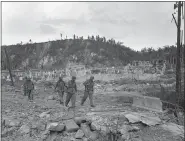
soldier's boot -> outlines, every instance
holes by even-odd
[[[88,96],[88,92],[84,92],[84,95],[81,101],[81,106],[83,106],[84,102],[85,102]]]
[[[91,107],[95,107],[95,105],[93,103],[93,92],[89,92],[89,98]]]

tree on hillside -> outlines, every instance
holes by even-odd
[[[62,41],[62,34],[60,34],[61,39]]]

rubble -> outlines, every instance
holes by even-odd
[[[3,99],[4,105],[3,114],[10,116],[10,115],[14,118],[8,118],[3,120],[5,125],[2,130],[2,137],[6,140],[19,140],[19,136],[24,140],[49,141],[95,141],[106,140],[106,137],[111,136],[119,136],[119,141],[127,140],[128,141],[140,141],[144,140],[141,133],[145,128],[145,130],[162,127],[166,136],[169,136],[166,131],[172,132],[172,136],[179,136],[183,137],[183,131],[182,127],[175,124],[168,123],[168,119],[162,119],[157,112],[155,113],[150,111],[144,112],[146,110],[131,106],[132,100],[127,100],[128,95],[133,100],[135,93],[138,94],[138,92],[125,92],[128,91],[136,91],[136,88],[131,80],[119,83],[109,80],[110,75],[108,77],[106,81],[98,80],[95,85],[95,92],[94,99],[96,106],[95,108],[90,108],[86,102],[85,106],[80,106],[81,95],[83,94],[84,88],[80,81],[79,89],[81,90],[77,96],[77,103],[74,111],[65,109],[56,99],[55,94],[53,94],[53,89],[48,87],[45,91],[42,87],[38,86],[38,97],[37,95],[33,103],[27,103],[26,98],[18,93],[16,97],[11,97],[15,91],[3,94],[5,98]],[[114,91],[122,91],[120,92],[112,92]],[[24,99],[20,99],[21,95]],[[22,135],[16,134],[20,132]],[[30,132],[32,136],[28,136]],[[130,84],[123,84],[128,82]],[[130,103],[125,101],[131,101]],[[182,112],[180,116],[183,116]],[[101,92],[102,95],[98,94]],[[31,128],[29,125],[30,122]],[[149,101],[148,105],[150,105]],[[22,125],[20,129],[20,125]]]
[[[82,123],[81,125],[81,129],[83,132],[85,136],[85,137],[89,138],[91,133],[91,131],[89,125],[85,124],[87,123]]]
[[[30,127],[27,125],[22,125],[20,129],[19,130],[21,134],[26,134],[30,133]]]
[[[85,122],[86,120],[86,118],[84,117],[75,117],[74,120],[76,123],[76,124],[80,125],[80,124]]]
[[[4,118],[3,121],[3,125],[7,127],[16,127],[20,125],[21,123],[18,119],[14,119],[10,118],[6,117],[8,118]]]
[[[66,126],[62,123],[50,123],[48,126],[48,130],[58,132],[64,131],[65,127]]]
[[[175,136],[182,136],[180,137],[184,138],[184,127],[176,124],[174,123],[167,123],[160,126],[162,127],[162,128],[169,131]]]
[[[131,123],[135,123],[142,122],[142,123],[147,125],[150,126],[159,125],[161,122],[160,118],[159,118],[155,116],[149,116],[148,114],[144,113],[139,113],[133,112],[131,113],[125,115],[125,116],[129,121]]]
[[[77,139],[82,139],[84,135],[84,132],[80,129],[79,129],[76,134],[75,137]]]
[[[49,118],[50,117],[49,113],[51,112],[49,111],[45,112],[44,112],[39,115],[40,118],[44,118],[45,117]]]
[[[2,131],[1,136],[2,137],[10,136],[12,133],[13,135],[13,133],[16,129],[16,127],[12,127],[10,128],[6,128],[6,129]]]
[[[65,122],[66,127],[66,131],[71,132],[76,132],[79,128],[79,126],[73,121],[75,120],[69,120]]]

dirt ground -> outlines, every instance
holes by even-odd
[[[20,121],[20,125],[14,128],[12,132],[6,134],[2,137],[2,141],[36,141],[40,139],[43,131],[39,132],[34,132],[26,134],[20,133],[20,126],[27,124],[32,124],[35,119],[40,120],[38,115],[49,110],[51,112],[49,121],[56,119],[57,113],[64,113],[69,116],[71,112],[77,116],[84,116],[88,113],[96,112],[97,115],[101,115],[103,112],[109,114],[109,116],[115,116],[114,114],[110,114],[111,111],[116,112],[149,112],[144,110],[132,107],[132,97],[136,95],[142,95],[143,87],[139,89],[137,84],[125,84],[121,85],[122,89],[126,90],[117,92],[115,89],[121,86],[111,82],[111,84],[107,84],[106,83],[107,87],[105,91],[96,91],[94,95],[94,104],[97,106],[94,108],[90,108],[89,103],[89,98],[84,105],[85,106],[80,106],[80,102],[83,95],[83,88],[81,84],[85,79],[89,77],[86,76],[76,80],[78,84],[80,90],[77,95],[75,113],[71,111],[66,111],[63,105],[60,105],[59,103],[57,94],[54,92],[53,88],[47,88],[41,83],[36,83],[36,89],[34,92],[34,102],[28,102],[28,98],[25,96],[23,96],[23,92],[21,86],[20,88],[22,82],[17,83],[15,88],[11,88],[10,86],[6,85],[2,85],[2,97],[1,95],[2,101],[1,105],[2,107],[2,119],[11,118]],[[179,136],[175,136],[169,131],[165,130],[158,125],[154,126],[139,126],[140,130],[136,132],[131,132],[130,135],[131,136],[130,141],[175,141],[175,140],[179,141],[184,140]],[[113,80],[119,80],[121,75],[112,75],[114,76],[105,75],[100,77],[99,75],[95,75],[95,79],[100,81],[109,82]],[[145,81],[152,79],[150,78],[154,76],[149,75],[145,76]],[[48,97],[52,95],[56,98],[53,100],[48,100]],[[5,132],[9,128],[3,127],[1,132]],[[133,90],[129,90],[123,87],[130,87],[135,89]],[[68,140],[73,140],[75,139],[70,137],[74,135],[69,135]],[[100,85],[106,85],[99,82],[100,87],[103,87]],[[144,79],[143,76],[139,78]],[[62,141],[62,138],[58,139]],[[97,90],[99,88],[96,86]],[[64,79],[68,80],[69,78]],[[159,114],[158,116],[161,118]],[[147,86],[147,84],[144,85]]]

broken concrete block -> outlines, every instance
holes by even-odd
[[[140,116],[133,114],[126,114],[125,116],[129,121],[131,123],[136,123],[140,122]]]
[[[91,126],[91,130],[95,131],[96,130],[100,130],[101,128],[101,126],[95,121],[92,122],[90,128]]]
[[[22,125],[20,129],[19,130],[21,134],[28,134],[30,131],[30,127],[27,125]]]
[[[141,122],[149,126],[152,126],[160,124],[161,121],[159,117],[153,116],[151,116],[146,113],[139,113],[133,112],[129,114],[126,114],[125,116],[129,121],[131,123],[136,123]]]
[[[48,112],[44,112],[39,115],[40,118],[43,118],[48,116],[50,112],[51,111],[46,111]]]
[[[50,123],[47,128],[49,131],[53,131],[58,132],[63,131],[65,127],[65,125],[61,123]]]
[[[67,120],[65,124],[66,128],[66,131],[71,132],[76,132],[79,128],[79,126],[73,121],[75,120],[68,120],[68,122]]]
[[[77,124],[81,125],[79,124],[86,122],[86,118],[84,117],[75,117],[74,120],[76,123]]]
[[[79,129],[76,134],[75,137],[77,139],[82,139],[84,135],[84,132],[80,129]]]
[[[85,123],[82,123],[81,125],[81,129],[83,132],[85,136],[85,137],[89,138],[91,133],[90,127]]]
[[[20,125],[20,121],[16,119],[6,118],[4,120],[4,125],[7,127],[15,127]]]
[[[39,122],[33,121],[32,124],[32,129],[37,129],[39,131],[44,131],[46,128],[46,123],[42,121],[37,121]]]
[[[141,108],[157,112],[162,112],[162,103],[160,99],[159,98],[144,96],[139,96],[137,97],[133,97],[133,104],[132,106]]]
[[[96,141],[99,137],[99,133],[98,135],[97,131],[92,131],[94,132],[91,132],[89,139],[92,141]]]

